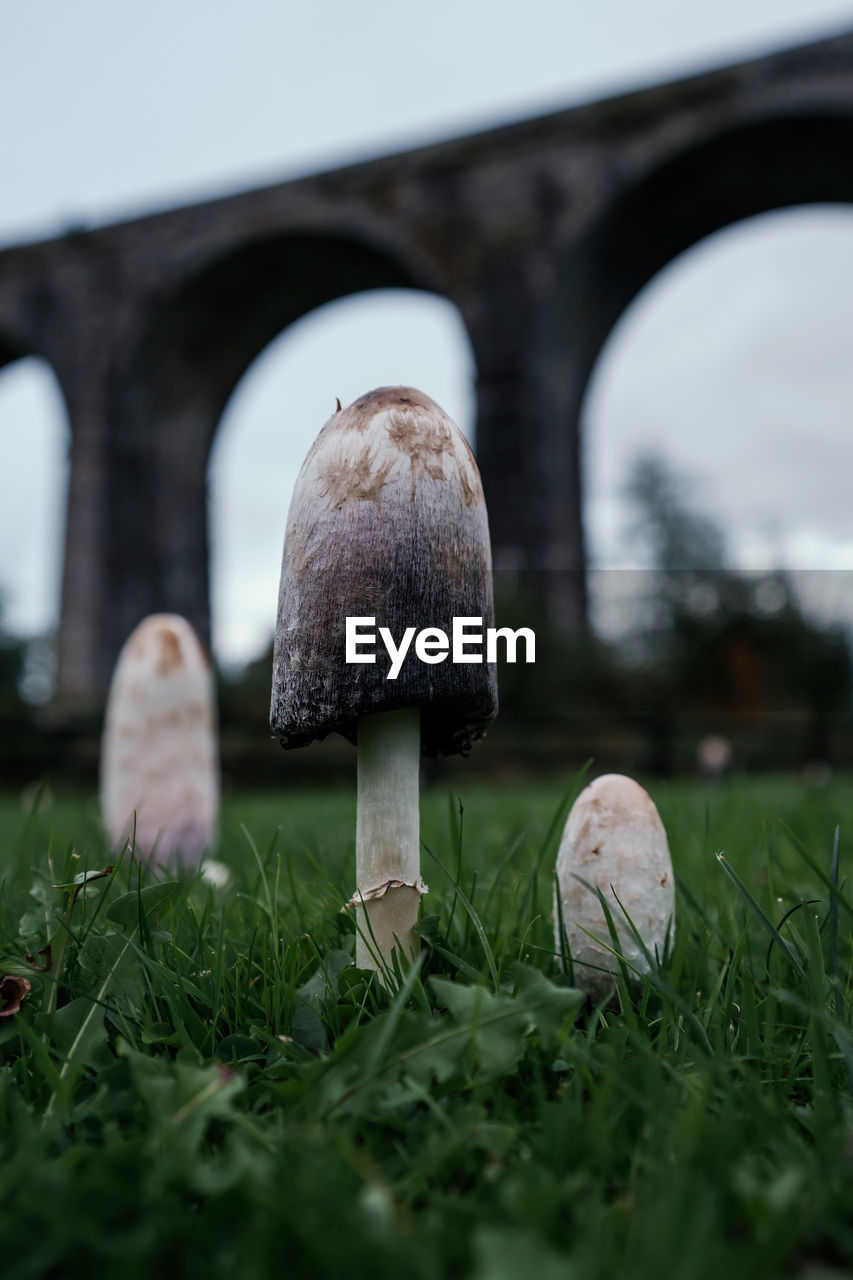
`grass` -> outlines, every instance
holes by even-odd
[[[428,792],[423,804],[425,898],[421,962],[386,990],[352,966],[353,922],[340,908],[353,889],[354,797],[348,793],[233,797],[225,807],[219,856],[233,874],[226,890],[189,875],[164,884],[124,862],[111,875],[79,881],[109,863],[92,803],[67,801],[25,812],[14,796],[0,802],[0,973],[26,976],[33,986],[18,1012],[0,1019],[0,1242],[4,1280],[105,1275],[230,1277],[304,1276],[568,1278],[841,1277],[853,1269],[851,894],[844,885],[853,827],[853,789],[840,784],[818,791],[787,779],[703,787],[672,783],[651,788],[670,836],[679,891],[677,933],[670,957],[645,985],[620,988],[612,1006],[584,1010],[555,962],[550,918],[553,862],[569,795],[565,787],[472,789],[463,801]]]

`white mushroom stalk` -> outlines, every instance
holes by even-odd
[[[358,908],[357,963],[380,970],[392,965],[395,945],[411,956],[418,946],[414,930],[423,886],[419,868],[418,770],[420,754],[464,754],[485,731],[498,708],[495,668],[479,660],[456,663],[437,657],[429,636],[416,646],[411,639],[425,630],[452,634],[454,618],[479,618],[484,629],[493,623],[491,564],[486,512],[478,470],[469,446],[455,424],[430,398],[409,387],[374,390],[329,419],[308,454],[293,493],[285,536],[274,657],[270,724],[285,747],[298,747],[337,731],[358,743],[357,884],[350,903]],[[348,657],[347,618],[385,642]],[[385,636],[393,642],[398,659],[392,658]],[[412,650],[400,657],[405,635]]]
[[[648,957],[663,956],[668,934],[674,926],[674,877],[666,833],[654,802],[642,786],[628,776],[610,774],[599,777],[578,796],[568,816],[557,859],[554,922],[556,947],[559,954],[565,939],[571,955],[574,983],[597,1001],[612,992],[619,967],[600,893],[606,902],[618,937],[618,948],[632,972],[641,975],[649,971]]]
[[[415,950],[414,929],[417,922],[421,894],[427,890],[420,879],[419,793],[420,741],[420,710],[414,707],[362,717],[358,727],[358,791],[356,841],[356,881],[366,888],[354,895],[357,917],[356,963],[360,967],[375,967],[380,958],[390,957],[396,944],[410,954]]]
[[[213,842],[218,812],[219,774],[211,664],[191,625],[180,615],[158,614],[144,618],[125,643],[118,660],[108,696],[101,756],[101,804],[105,829],[112,844],[118,847],[135,834],[135,854],[144,861],[197,863]]]

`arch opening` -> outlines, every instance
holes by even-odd
[[[54,372],[42,358],[21,356],[0,370],[0,629],[8,635],[31,643],[20,687],[21,696],[32,702],[46,702],[54,691],[55,657],[53,638],[59,623],[65,514],[68,473],[68,418],[63,395]]]
[[[435,294],[409,289],[376,289],[320,306],[278,335],[252,363],[233,393],[221,419],[211,453],[209,476],[213,648],[220,663],[234,668],[257,656],[270,641],[274,625],[283,536],[291,491],[308,449],[339,398],[344,406],[375,385],[400,384],[420,386],[447,410],[471,441],[474,422],[474,360],[465,325],[452,303]]]

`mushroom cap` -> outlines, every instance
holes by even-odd
[[[107,701],[101,760],[101,801],[104,824],[111,842],[118,845],[131,835],[135,814],[136,850],[141,857],[165,860],[178,853],[189,862],[197,862],[213,840],[218,809],[218,769],[212,672],[209,659],[189,622],[177,614],[154,614],[140,622],[123,646],[114,672]]]
[[[642,973],[648,970],[646,959],[625,917],[626,911],[650,955],[663,954],[667,933],[674,918],[674,878],[666,834],[654,802],[641,785],[627,776],[612,774],[599,777],[578,796],[568,816],[557,859],[557,882],[563,922],[573,963],[575,983],[597,1000],[613,987],[611,975],[619,971],[600,898],[586,884],[599,887],[609,907],[623,956]],[[555,901],[555,942],[560,950],[560,920]]]
[[[495,666],[483,663],[424,663],[415,656],[413,643],[396,679],[387,679],[390,661],[377,632],[387,626],[398,645],[406,628],[440,628],[451,638],[453,617],[481,617],[483,631],[493,624],[493,593],[487,516],[478,469],[468,442],[447,414],[424,393],[405,387],[375,389],[336,413],[325,424],[305,460],[294,489],[286,526],[274,653],[270,723],[284,747],[298,747],[337,731],[355,742],[360,716],[414,706],[421,708],[421,749],[430,755],[464,754],[485,731],[498,709]],[[345,663],[345,629],[347,616],[374,617],[376,663]]]

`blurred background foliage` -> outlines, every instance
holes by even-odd
[[[683,481],[653,453],[639,457],[631,469],[625,495],[632,562],[644,562],[644,568],[593,571],[591,586],[610,619],[606,632],[569,637],[548,618],[535,575],[496,574],[496,625],[535,630],[536,665],[500,663],[500,716],[468,761],[426,761],[426,775],[436,781],[477,773],[507,778],[563,772],[592,757],[597,767],[658,776],[804,769],[819,783],[832,768],[853,766],[853,689],[850,635],[840,623],[823,620],[804,607],[792,576],[781,569],[739,571],[729,563],[724,533],[713,520],[687,503]],[[101,709],[69,718],[50,702],[52,637],[20,638],[5,632],[0,617],[0,778],[17,786],[45,776],[91,787],[97,772]],[[224,785],[274,787],[283,782],[352,778],[356,753],[336,736],[307,750],[283,754],[267,729],[272,645],[241,671],[217,673]]]

